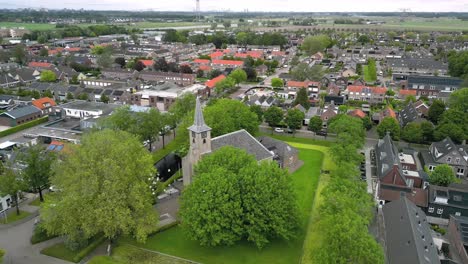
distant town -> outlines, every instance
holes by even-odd
[[[393,13],[321,13],[203,12],[199,0],[193,12],[107,11],[32,9],[0,10],[0,263],[11,264],[88,263],[92,264],[157,263],[276,263],[280,264],[299,263],[468,263],[468,27],[468,13],[418,13],[405,8]]]

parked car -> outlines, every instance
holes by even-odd
[[[274,129],[275,132],[280,133],[284,133],[284,129],[280,128],[279,129],[278,127]]]
[[[293,132],[293,130],[289,128],[287,129],[287,133],[292,134]]]
[[[316,131],[316,135],[325,136],[327,136],[327,131],[325,130],[321,130],[317,132]]]

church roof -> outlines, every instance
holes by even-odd
[[[220,136],[212,139],[211,143],[212,151],[214,151],[224,146],[231,146],[245,150],[248,153],[255,156],[256,160],[259,161],[273,157],[273,154],[263,145],[249,133],[243,129],[237,131]]]
[[[192,131],[196,133],[199,133],[209,131],[212,129],[208,126],[207,126],[204,120],[203,113],[201,106],[201,104],[199,99],[197,96],[196,103],[194,119],[194,124],[188,128],[191,132]]]

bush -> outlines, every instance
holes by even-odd
[[[35,244],[52,239],[53,238],[57,237],[56,235],[50,236],[49,236],[44,228],[39,224],[34,228],[33,234],[30,240],[31,244]]]
[[[76,239],[71,239],[68,237],[65,239],[64,244],[66,247],[67,248],[72,251],[77,251],[86,247],[89,245],[89,241],[88,239],[84,239],[80,237]]]
[[[102,236],[101,236],[89,244],[89,245],[78,252],[77,253],[73,259],[74,262],[77,263],[81,261],[82,259],[88,255],[93,251],[106,240],[106,237]]]
[[[446,234],[446,230],[442,228],[437,225],[431,225],[431,229],[432,229],[436,232],[441,233],[439,234],[444,235]]]
[[[0,263],[3,263],[3,256],[5,255],[5,251],[1,249],[0,250]]]
[[[27,129],[46,122],[48,121],[48,116],[47,116],[37,119],[30,122],[25,123],[11,128],[0,132],[0,137],[2,137],[10,135],[23,130]]]

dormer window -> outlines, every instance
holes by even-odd
[[[446,161],[449,163],[451,162],[452,158],[451,157],[447,157]]]

